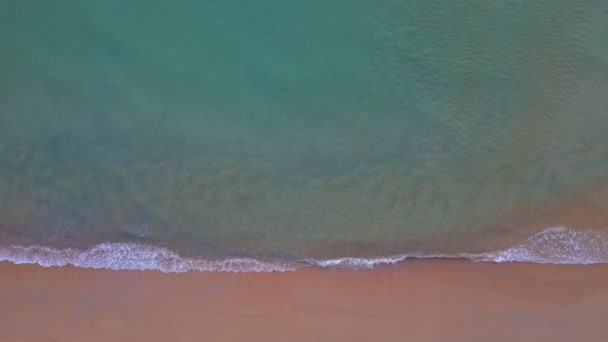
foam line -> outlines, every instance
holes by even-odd
[[[71,265],[88,268],[103,268],[115,270],[157,270],[168,273],[193,271],[212,272],[284,272],[307,266],[372,269],[378,266],[397,264],[409,258],[434,258],[465,259],[484,262],[519,262],[565,264],[585,264],[608,263],[608,236],[606,231],[576,231],[563,227],[550,227],[530,237],[524,243],[501,251],[485,253],[437,254],[407,254],[369,258],[348,257],[322,260],[308,259],[297,261],[282,260],[264,261],[253,258],[230,258],[219,260],[184,258],[167,248],[133,243],[102,243],[84,251],[69,248],[61,249],[38,245],[0,247],[0,261],[8,261],[18,264],[36,264],[46,267]]]

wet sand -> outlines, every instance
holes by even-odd
[[[581,266],[477,263],[453,260],[414,260],[395,266],[368,271],[338,270],[310,268],[288,273],[199,273],[165,274],[159,272],[94,270],[70,267],[56,268],[0,263],[0,341],[111,341],[292,340],[319,341],[334,340],[467,341],[575,341],[593,341],[608,340],[608,265]]]

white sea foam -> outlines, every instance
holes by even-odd
[[[115,270],[157,270],[168,273],[193,271],[214,272],[282,272],[291,271],[304,266],[314,266],[336,268],[372,269],[378,266],[397,264],[407,259],[422,258],[443,258],[466,259],[485,262],[520,262],[566,264],[585,264],[608,263],[608,232],[591,230],[577,231],[562,227],[551,227],[532,236],[524,243],[501,251],[482,253],[407,255],[408,254],[370,258],[361,258],[349,257],[321,260],[308,259],[297,261],[278,260],[274,261],[264,261],[253,258],[229,258],[221,260],[186,258],[167,248],[133,243],[103,243],[83,251],[75,249],[57,249],[38,245],[0,247],[0,261],[8,261],[18,264],[38,264],[45,267],[70,265],[87,268],[103,268]]]
[[[184,258],[166,248],[130,243],[102,243],[84,251],[80,251],[73,249],[58,249],[42,246],[13,246],[0,248],[0,261],[10,261],[16,264],[38,264],[45,267],[70,265],[87,268],[103,268],[115,270],[158,270],[166,273],[194,271],[219,272],[278,272],[295,270],[298,265],[290,262],[266,262],[251,258],[232,258],[221,260],[211,260]]]
[[[406,259],[467,259],[479,262],[494,262],[498,263],[509,262],[543,263],[558,264],[578,264],[583,265],[603,263],[608,263],[608,232],[593,230],[576,231],[565,227],[551,227],[533,235],[521,244],[504,250],[484,253],[434,254],[406,254],[374,258],[354,258],[350,257],[335,259],[315,261],[316,265],[323,267],[363,268],[371,269],[377,266],[396,264]]]
[[[498,252],[481,254],[473,259],[481,261],[504,262],[519,262],[565,264],[587,264],[608,263],[608,235],[606,231],[587,230],[581,231],[577,231],[563,227],[552,227],[539,232],[527,239],[527,241],[519,245]]]
[[[409,257],[406,255],[395,255],[397,256],[392,256],[373,258],[358,258],[348,257],[335,259],[321,260],[311,261],[312,263],[321,267],[333,267],[356,268],[363,268],[372,269],[377,266],[384,265],[391,265],[396,264],[404,260]]]

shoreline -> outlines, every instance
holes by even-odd
[[[371,339],[427,341],[442,340],[547,340],[599,340],[608,338],[608,329],[603,319],[608,313],[608,263],[588,266],[514,263],[477,263],[460,260],[408,260],[398,265],[379,267],[373,270],[329,269],[311,267],[285,273],[216,273],[194,272],[167,274],[156,271],[119,271],[79,268],[71,266],[44,268],[37,265],[18,265],[0,261],[0,300],[3,304],[0,310],[0,339],[16,341],[137,340],[168,340],[193,341],[208,338],[227,340],[258,338],[268,340],[367,340]]]
[[[541,264],[571,264],[575,265],[608,264],[608,231],[585,230],[579,231],[563,227],[550,227],[531,236],[524,242],[503,250],[475,253],[437,254],[402,254],[367,257],[355,257],[347,256],[330,259],[313,259],[309,258],[289,259],[268,259],[251,256],[226,256],[222,258],[189,258],[165,247],[158,247],[141,243],[102,243],[85,250],[80,250],[71,248],[59,249],[47,246],[32,245],[26,246],[0,246],[0,261],[8,261],[17,264],[37,264],[45,267],[70,265],[84,268],[122,270],[156,270],[166,273],[179,273],[191,271],[212,272],[288,272],[307,267],[342,268],[361,270],[397,264],[416,259],[435,260],[464,260],[499,263],[510,262],[525,262]]]

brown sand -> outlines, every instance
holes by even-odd
[[[423,260],[406,262],[401,265],[369,271],[333,270],[310,268],[288,273],[190,273],[180,274],[82,269],[70,267],[54,268],[0,263],[0,341],[136,341],[291,340],[324,341],[342,340],[451,341],[608,341],[608,265],[577,266],[473,263],[462,261]]]

